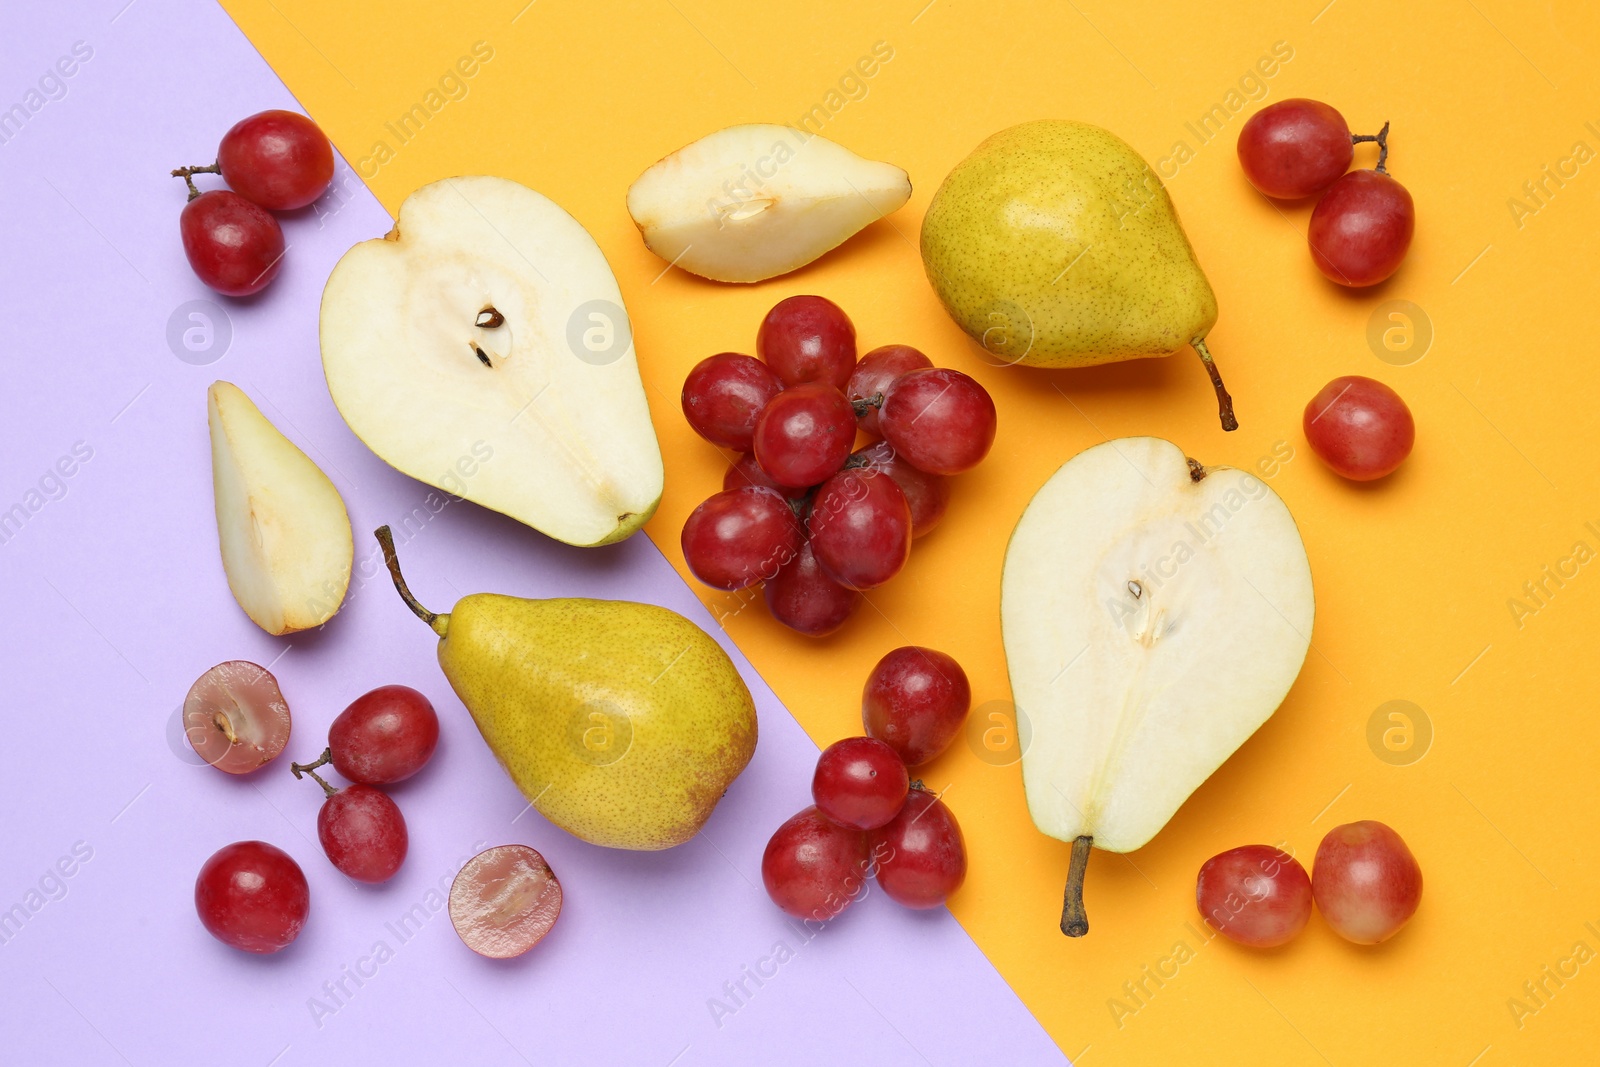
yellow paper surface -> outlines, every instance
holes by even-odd
[[[677,403],[685,371],[714,351],[751,350],[762,313],[787,294],[821,292],[853,315],[862,349],[902,341],[981,379],[999,404],[1000,435],[986,464],[959,479],[948,518],[839,636],[815,643],[781,629],[756,601],[695,587],[819,744],[859,731],[859,687],[876,658],[901,643],[937,646],[965,664],[976,696],[973,733],[925,771],[965,825],[972,870],[951,909],[1067,1054],[1086,1063],[1590,1063],[1600,1025],[1600,869],[1596,864],[1600,575],[1600,474],[1593,331],[1600,221],[1600,101],[1592,60],[1600,51],[1600,22],[1590,4],[1484,1],[1157,4],[1138,0],[735,3],[730,0],[643,0],[639,3],[225,0],[225,6],[391,212],[419,184],[461,172],[506,175],[552,196],[594,233],[620,278],[668,467],[667,496],[647,532],[681,570],[678,533],[687,512],[719,486],[727,458],[688,430]],[[1207,464],[1272,462],[1269,482],[1297,516],[1311,559],[1318,597],[1313,650],[1287,702],[1146,847],[1126,857],[1095,853],[1086,890],[1092,933],[1070,942],[1055,930],[1068,848],[1033,830],[1003,729],[1008,692],[996,610],[1004,542],[1030,495],[1062,461],[1101,439],[1133,434],[1165,435]],[[921,216],[944,174],[990,132],[1039,116],[1083,119],[1112,128],[1160,169],[1222,306],[1210,343],[1237,402],[1241,430],[1222,434],[1204,373],[1192,356],[1054,373],[995,367],[946,319],[924,278],[916,246]],[[908,206],[803,271],[753,287],[720,286],[674,270],[645,250],[623,207],[626,186],[655,159],[725,124],[807,117],[829,138],[909,170],[916,190]],[[1418,236],[1402,272],[1375,291],[1343,292],[1317,275],[1304,244],[1309,205],[1271,205],[1247,187],[1234,156],[1237,128],[1261,103],[1293,96],[1331,101],[1360,132],[1392,119],[1391,169],[1417,200]],[[1364,817],[1388,821],[1410,842],[1426,873],[1423,907],[1403,935],[1376,949],[1344,944],[1317,918],[1291,946],[1259,953],[1205,937],[1192,900],[1195,870],[1211,854],[1242,843],[1282,843],[1308,863],[1328,827]],[[1353,372],[1393,384],[1416,412],[1419,445],[1400,473],[1371,487],[1340,482],[1310,452],[1299,429],[1303,405],[1330,378]],[[876,50],[893,54],[865,79],[855,65]],[[1407,320],[1388,318],[1387,301],[1408,301]]]

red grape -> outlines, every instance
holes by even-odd
[[[275,953],[293,942],[303,928],[309,912],[309,887],[300,866],[286,852],[268,843],[252,840],[228,844],[211,856],[202,867],[195,884],[195,905],[201,922],[212,935],[224,943],[249,953]]]
[[[801,547],[797,556],[764,583],[764,596],[773,617],[790,628],[813,637],[821,637],[835,632],[859,606],[862,596],[858,591],[840,585],[823,571],[808,540]]]
[[[368,883],[381,883],[393,876],[404,861],[408,850],[408,834],[404,819],[397,805],[384,792],[370,785],[356,784],[339,789],[327,797],[319,813],[317,824],[319,841],[331,863],[349,878]]]
[[[412,688],[400,685],[387,685],[375,689],[356,699],[334,719],[329,731],[330,762],[347,780],[368,785],[392,784],[410,777],[429,761],[438,743],[440,730],[438,716],[426,696]]]
[[[862,722],[867,734],[889,745],[909,767],[920,766],[941,754],[961,731],[970,707],[971,691],[966,673],[950,655],[929,648],[908,645],[889,652],[878,662],[867,679],[862,696]]]
[[[846,397],[853,402],[878,400],[890,382],[899,376],[912,370],[933,367],[932,361],[918,349],[907,345],[893,344],[874,349],[860,359],[850,377],[845,390]],[[862,430],[877,437],[880,433],[877,404],[871,404],[858,420]]]
[[[186,737],[199,756],[212,766],[231,774],[245,774],[275,759],[285,748],[291,732],[291,714],[273,674],[249,661],[225,661],[205,672],[191,687],[185,699],[183,714]]]
[[[718,492],[695,509],[684,525],[681,542],[687,565],[697,578],[713,587],[730,590],[745,588],[772,577],[799,552],[804,536],[801,525],[784,497],[769,488],[752,487]]]
[[[219,146],[218,165],[223,178],[233,190],[254,203],[271,210],[295,210],[316,201],[330,184],[334,173],[334,159],[330,141],[313,121],[299,113],[270,109],[242,120],[226,132]]]
[[[1353,144],[1349,127],[1341,114],[1331,106],[1311,99],[1285,99],[1261,109],[1246,121],[1240,132],[1236,150],[1246,177],[1257,190],[1271,198],[1296,199],[1307,197],[1329,186],[1348,170],[1353,157]]]
[[[787,498],[802,498],[807,491],[807,487],[781,486],[762,470],[753,453],[745,452],[724,473],[723,489],[727,490],[749,487],[765,487],[774,489]]]
[[[1314,396],[1303,413],[1303,430],[1314,452],[1336,473],[1351,480],[1364,481],[1380,478],[1396,470],[1412,451],[1415,438],[1415,424],[1409,408],[1396,392],[1381,382],[1361,376],[1346,376],[1334,379]]]
[[[874,855],[880,858],[876,876],[879,885],[890,898],[907,907],[921,909],[938,907],[960,888],[965,878],[968,865],[963,836],[952,812],[937,796],[918,787],[911,790],[897,816],[874,834]]]
[[[975,467],[990,450],[996,433],[996,409],[988,392],[970,376],[944,367],[911,371],[895,379],[886,390],[878,421],[884,437],[905,461],[930,474],[954,475]]]
[[[851,737],[832,744],[821,753],[813,776],[812,793],[818,810],[833,823],[860,830],[872,830],[884,826],[898,814],[905,801],[910,782],[906,767],[893,748],[881,741],[868,737]]]
[[[845,910],[861,893],[869,863],[867,836],[862,832],[833,824],[814,807],[808,807],[784,823],[768,842],[762,860],[762,878],[770,899],[789,915],[800,919],[829,920]]]
[[[810,540],[819,563],[829,576],[844,586],[859,590],[869,589],[888,581],[903,568],[909,556],[911,544],[911,515],[906,496],[893,479],[874,470],[864,468],[841,471],[818,488],[809,518]]]
[[[945,476],[923,472],[905,461],[888,442],[878,441],[854,454],[862,466],[871,468],[888,475],[897,483],[905,494],[911,509],[914,538],[923,536],[937,526],[944,516],[951,495],[951,483]]]
[[[267,210],[230,190],[212,190],[189,200],[180,215],[180,229],[185,253],[194,272],[204,284],[225,295],[239,297],[257,293],[273,280],[280,268],[286,244],[279,223]]]
[[[1292,855],[1267,845],[1249,845],[1228,850],[1209,859],[1201,866],[1196,883],[1196,903],[1206,922],[1229,939],[1253,947],[1269,947],[1284,944],[1299,934],[1309,919],[1312,906],[1311,881],[1302,865]]]
[[[786,389],[771,400],[760,414],[753,436],[754,453],[761,468],[778,483],[794,486],[817,485],[841,468],[852,449],[858,431],[853,407],[838,389],[822,383],[806,383]]]
[[[757,420],[766,404],[782,390],[782,385],[767,366],[753,357],[735,353],[723,353],[705,358],[692,369],[686,379],[681,396],[682,410],[691,427],[712,444],[745,452],[750,450]]]
[[[1395,831],[1383,823],[1370,820],[1341,825],[1330,830],[1317,848],[1312,877],[1312,891],[1318,909],[1331,927],[1344,938],[1359,944],[1377,944],[1396,934],[1410,919],[1419,905],[1422,893],[1422,872],[1413,854]]]
[[[560,915],[563,900],[562,887],[551,868],[539,852],[521,844],[509,844],[488,849],[474,857],[456,874],[448,898],[449,915],[460,939],[478,955],[502,960],[522,955],[546,936]]]
[[[758,330],[757,352],[786,387],[808,382],[821,382],[843,390],[856,363],[855,330],[849,318],[837,305],[820,296],[800,295],[782,300],[767,313]]]
[[[1393,275],[1403,261],[1413,237],[1415,222],[1414,202],[1407,189],[1387,173],[1371,170],[1356,170],[1345,175],[1332,184],[1312,212],[1308,228],[1308,241],[1316,267],[1329,279],[1344,286],[1358,287],[1374,285]]]

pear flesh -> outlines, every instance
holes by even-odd
[[[1089,846],[1122,853],[1142,847],[1162,828],[1187,797],[1279,707],[1301,669],[1309,645],[1314,611],[1311,575],[1302,539],[1285,504],[1263,481],[1244,470],[1202,467],[1165,439],[1144,437],[1115,440],[1085,450],[1060,468],[1035,495],[1012,534],[1003,568],[1001,613],[1004,644],[1019,724],[1027,724],[1022,764],[1029,813],[1041,832],[1076,845],[1067,911],[1072,912]],[[1074,920],[1069,935],[1086,931],[1079,897]]]
[[[864,158],[827,139],[796,128],[770,124],[746,124],[725,128],[683,147],[645,170],[627,192],[627,207],[648,248],[664,260],[697,275],[725,282],[755,282],[793,271],[826,253],[872,222],[902,207],[911,196],[910,178],[902,168]]]
[[[1131,146],[1103,128],[1081,122],[1042,120],[1011,127],[990,137],[953,169],[935,195],[924,218],[921,241],[925,271],[938,297],[957,324],[994,356],[1010,364],[1059,368],[1169,355],[1192,344],[1204,360],[1218,394],[1225,429],[1233,429],[1231,403],[1203,341],[1217,320],[1217,303],[1164,186],[1149,165]]]
[[[423,187],[403,201],[395,227],[386,237],[354,245],[334,268],[323,294],[320,329],[324,371],[334,402],[353,431],[386,462],[412,477],[515,518],[561,541],[586,547],[619,541],[639,529],[655,510],[664,487],[662,458],[647,406],[620,290],[602,252],[580,224],[552,201],[512,180],[479,176],[446,179]]]
[[[377,532],[401,598],[439,634],[438,659],[445,676],[474,719],[487,744],[530,805],[555,824],[589,843],[618,849],[663,850],[687,841],[700,830],[723,794],[752,758],[757,739],[757,718],[751,694],[728,655],[705,631],[678,613],[650,604],[573,598],[536,600],[493,594],[464,596],[449,614],[432,614],[414,600],[401,577],[388,527]]]
[[[343,499],[327,476],[268,420],[244,392],[230,382],[217,381],[208,390],[208,420],[211,444],[215,509],[222,561],[231,592],[249,617],[269,634],[280,635],[322,625],[339,610],[348,588],[353,556],[352,531]]]

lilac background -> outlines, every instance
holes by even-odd
[[[383,465],[342,424],[322,384],[315,331],[320,285],[344,248],[388,229],[389,218],[342,164],[334,195],[285,223],[290,249],[282,275],[261,298],[235,302],[209,294],[187,271],[176,233],[183,188],[166,170],[208,158],[221,131],[244,113],[295,102],[219,8],[170,0],[8,5],[0,45],[0,108],[10,107],[80,40],[94,53],[0,149],[0,348],[6,368],[0,395],[0,512],[21,503],[26,523],[0,533],[0,654],[9,756],[0,778],[0,907],[40,905],[0,946],[0,1058],[17,1063],[651,1063],[815,1062],[825,1056],[877,1064],[1063,1063],[1059,1052],[947,912],[909,913],[875,893],[808,942],[764,897],[758,868],[766,836],[807,801],[814,746],[644,536],[600,551],[569,549],[465,502],[433,514],[402,549],[414,588],[440,610],[468,591],[648,599],[682,611],[723,639],[756,695],[762,730],[757,756],[698,839],[663,855],[614,852],[585,845],[544,822],[501,773],[433,662],[434,638],[397,602],[386,580],[355,578],[344,610],[325,631],[276,640],[260,632],[231,601],[220,566],[212,510],[204,392],[215,377],[234,381],[329,474],[345,496],[357,535],[357,564],[373,574],[371,529],[422,507],[430,491]],[[356,887],[325,863],[312,833],[321,792],[276,765],[243,781],[198,765],[183,743],[175,712],[195,676],[230,657],[271,663],[295,712],[294,758],[314,757],[330,720],[352,697],[381,682],[413,684],[436,702],[446,735],[431,766],[394,792],[409,821],[413,849],[401,874],[385,887]],[[539,847],[562,877],[567,905],[552,937],[522,961],[495,964],[468,953],[440,911],[404,942],[390,927],[477,848],[510,840]],[[298,943],[276,957],[250,958],[212,941],[193,915],[192,879],[206,856],[226,842],[258,836],[297,857],[312,883],[313,915]],[[210,300],[233,335],[226,352],[174,354],[168,321],[190,300]],[[707,1003],[782,941],[796,954],[718,1025]],[[325,991],[381,942],[394,954],[335,1000]],[[93,855],[60,881],[48,873],[75,848]]]

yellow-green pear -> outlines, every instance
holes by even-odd
[[[406,604],[439,635],[438,658],[445,675],[499,761],[531,805],[552,822],[585,841],[613,848],[659,851],[685,842],[698,832],[729,785],[748,764],[757,742],[757,719],[751,695],[730,658],[704,630],[674,611],[648,604],[575,598],[531,599],[483,593],[464,596],[449,614],[434,614],[415,601],[401,574],[388,526],[376,531],[396,587]]]
[[[1217,393],[1223,429],[1236,429],[1231,402],[1203,340],[1218,318],[1217,302],[1161,181],[1135,149],[1102,127],[1073,121],[1041,120],[1015,126],[991,136],[953,169],[935,195],[923,221],[921,248],[927,277],[952,318],[990,353],[1009,363],[1053,369],[1169,355],[1191,344],[1203,359]]]

